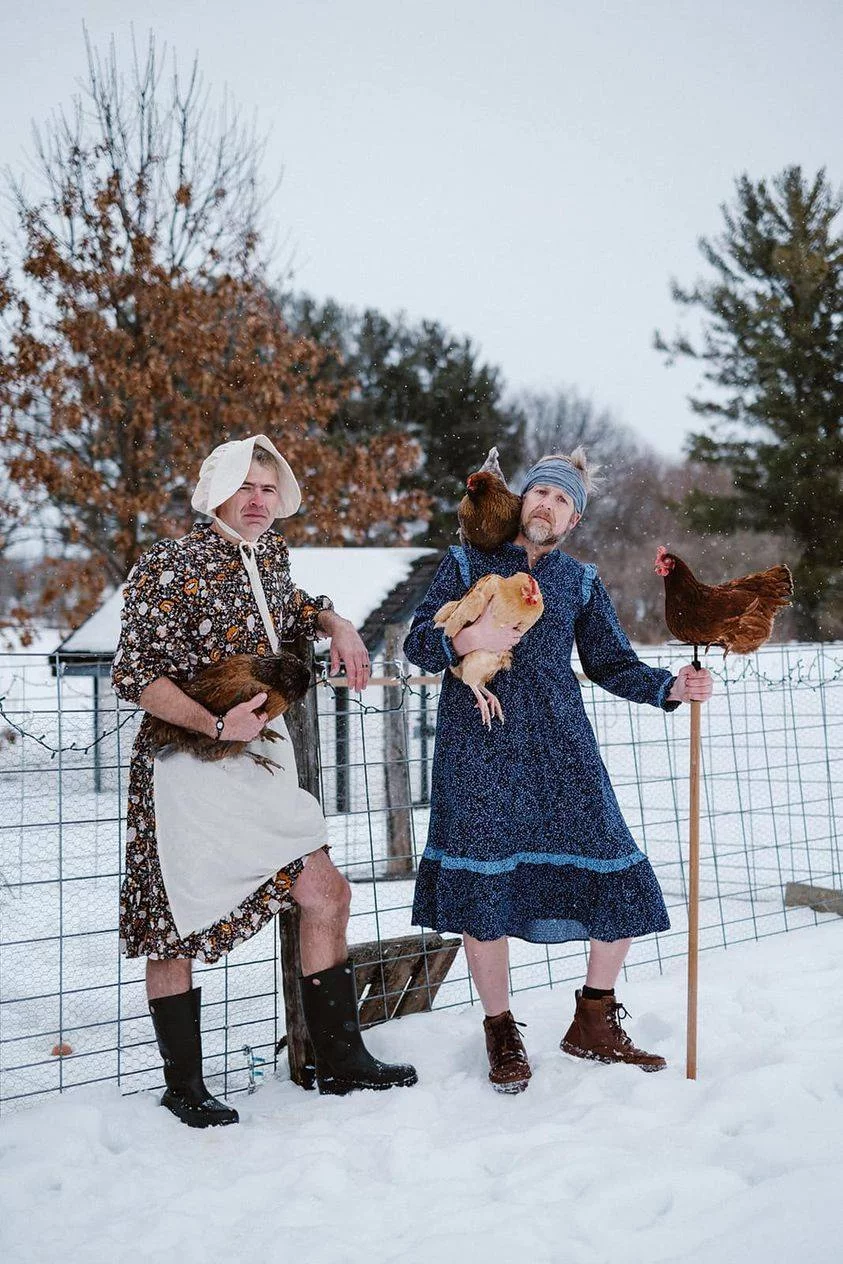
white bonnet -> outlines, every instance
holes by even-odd
[[[198,482],[191,501],[192,508],[197,512],[212,516],[221,504],[232,496],[242,485],[249,471],[255,445],[265,449],[273,458],[278,468],[280,497],[277,518],[289,517],[297,511],[301,503],[301,492],[291,468],[269,439],[261,434],[244,439],[228,441],[217,446],[202,463]]]

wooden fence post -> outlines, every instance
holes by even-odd
[[[286,1025],[286,1043],[291,1080],[309,1090],[315,1086],[314,1054],[305,1023],[299,985],[301,966],[299,947],[299,914],[297,906],[292,912],[278,919]],[[290,707],[285,717],[296,761],[300,786],[320,800],[318,745],[318,708],[315,688],[311,687],[303,699]],[[300,637],[291,648],[313,671],[313,645]]]
[[[390,686],[384,689],[385,788],[387,809],[387,878],[400,878],[413,875],[411,800],[406,732],[406,718],[402,702],[403,688]],[[384,649],[386,674],[392,674],[391,662],[399,666],[404,662],[402,645],[406,629],[403,624],[390,624],[385,627]]]

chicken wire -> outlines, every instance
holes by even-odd
[[[145,1000],[142,963],[119,956],[117,929],[128,762],[139,713],[117,700],[105,678],[53,673],[47,655],[30,653],[0,656],[0,1112],[73,1086],[114,1080],[126,1091],[159,1087],[162,1074]],[[748,659],[708,658],[718,683],[714,699],[703,709],[700,944],[704,950],[811,925],[828,916],[783,904],[789,880],[842,890],[838,787],[843,769],[843,645],[770,645]],[[438,686],[408,677],[401,686],[358,694],[318,685],[321,793],[335,862],[354,884],[349,941],[357,943],[411,934],[413,875],[425,841]],[[583,698],[625,817],[659,877],[671,917],[671,930],[634,941],[623,973],[655,973],[686,951],[689,708],[670,714],[627,703],[584,681]],[[205,1060],[211,1090],[225,1094],[255,1087],[271,1071],[284,1023],[277,933],[273,923],[214,966],[196,966],[196,983],[202,987]],[[583,977],[586,947],[579,942],[546,946],[511,941],[512,991],[572,984]],[[461,951],[433,1002],[436,1009],[475,1001]],[[649,663],[677,669],[688,651],[663,647],[640,651]]]

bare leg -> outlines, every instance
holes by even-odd
[[[611,942],[591,940],[586,981],[586,985],[601,990],[613,989],[632,941],[628,938]]]
[[[509,964],[508,941],[505,937],[490,941],[480,941],[463,932],[463,940],[472,978],[487,1016],[494,1017],[509,1009]]]
[[[188,959],[177,959],[159,960],[147,959],[146,968],[146,982],[147,996],[150,1001],[163,997],[182,994],[192,989],[192,961]]]
[[[324,851],[320,850],[307,857],[304,869],[294,884],[292,893],[301,911],[299,934],[302,975],[309,975],[328,969],[345,961],[348,955],[346,932],[349,916],[351,892],[347,880],[342,876]]]

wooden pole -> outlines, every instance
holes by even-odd
[[[700,767],[701,745],[701,702],[691,700],[689,836],[688,937],[687,1032],[686,1049],[686,1079],[696,1079],[697,1071],[698,954],[699,948],[699,880],[700,858]],[[693,665],[699,670],[696,645]]]
[[[291,1079],[303,1088],[310,1089],[315,1086],[315,1061],[305,1022],[299,987],[301,964],[299,948],[299,915],[297,906],[292,912],[278,919],[286,1026],[286,1043]],[[318,748],[318,710],[315,690],[309,689],[303,700],[290,707],[285,717],[296,761],[300,786],[320,799]],[[312,645],[302,638],[291,648],[312,670],[313,660]]]
[[[384,691],[385,792],[387,809],[387,878],[411,877],[413,873],[411,802],[408,757],[402,689],[388,686]],[[396,664],[403,663],[402,647],[406,626],[398,624],[389,624],[385,630],[384,652],[387,663]]]

